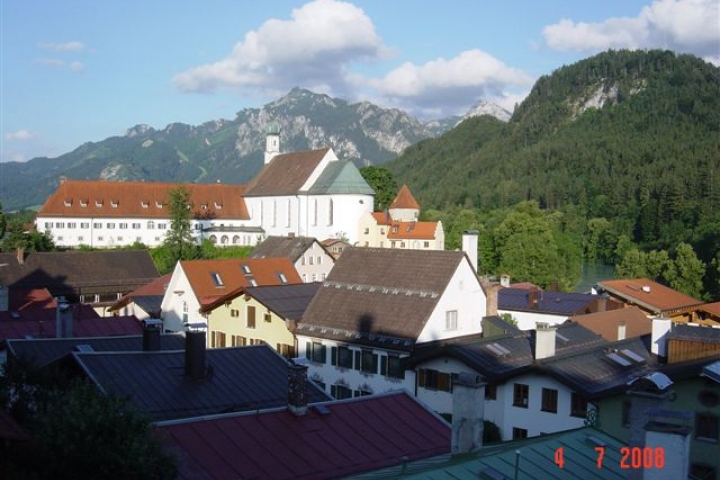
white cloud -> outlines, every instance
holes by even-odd
[[[72,42],[58,43],[38,43],[38,47],[45,50],[61,52],[73,52],[80,51],[85,49],[85,45],[81,42],[77,41],[70,41]]]
[[[576,22],[570,19],[564,19],[543,29],[545,41],[548,46],[556,50],[598,51],[612,48],[616,49],[623,48],[635,49],[664,48],[684,52],[690,52],[710,60],[717,57],[720,44],[720,3],[716,0],[658,0],[643,8],[636,17],[614,17],[599,23],[590,23]]]
[[[26,129],[22,129],[15,132],[7,133],[4,138],[9,141],[24,141],[29,140],[36,137],[36,133]]]
[[[529,87],[534,79],[521,70],[510,67],[488,53],[478,50],[470,50],[450,59],[438,59],[419,66],[408,62],[387,74],[383,79],[374,80],[370,83],[377,89],[380,95],[386,97],[399,107],[415,111],[423,111],[427,115],[442,115],[462,113],[480,98],[487,98],[512,107],[519,94],[506,93],[507,87]]]
[[[75,61],[71,63],[70,63],[69,67],[72,72],[77,73],[84,73],[85,69],[83,62]]]
[[[257,89],[269,93],[285,92],[295,86],[321,90],[343,91],[347,89],[347,71],[349,63],[364,60],[371,60],[383,55],[385,50],[372,22],[361,9],[349,3],[332,0],[315,0],[293,11],[290,20],[268,20],[256,30],[248,32],[242,41],[236,44],[228,57],[213,63],[195,67],[173,76],[173,83],[178,89],[188,92],[210,92],[224,88],[244,88]]]
[[[35,63],[42,66],[50,68],[67,69],[74,73],[84,73],[85,67],[83,63],[78,61],[68,62],[59,59],[51,58],[42,58],[35,60]]]

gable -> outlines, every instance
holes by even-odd
[[[328,163],[324,170],[308,191],[308,194],[315,195],[340,194],[355,194],[374,195],[375,191],[370,187],[352,162],[345,160],[339,160],[337,161]]]
[[[252,251],[251,258],[273,258],[286,257],[295,262],[309,249],[317,242],[314,238],[306,237],[291,237],[269,236]]]
[[[330,149],[326,148],[319,150],[313,150],[277,155],[266,165],[262,169],[251,182],[246,185],[244,196],[264,196],[293,195],[298,193],[318,167]]]

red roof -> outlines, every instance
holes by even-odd
[[[389,225],[392,223],[392,219],[388,212],[373,212],[372,215],[378,225]]]
[[[686,295],[666,286],[645,278],[629,279],[607,280],[598,283],[600,287],[615,296],[620,298],[627,303],[633,303],[647,310],[666,311],[681,309],[702,304],[702,301]]]
[[[142,325],[135,316],[101,317],[88,305],[75,305],[73,312],[72,332],[74,337],[97,337],[119,335],[137,335],[142,334]],[[7,339],[21,339],[30,336],[37,338],[52,338],[56,336],[56,309],[50,309],[34,310],[30,316],[22,311],[16,319],[11,312],[0,312],[0,340]]]
[[[45,288],[10,288],[8,295],[9,295],[8,310],[12,312],[17,312],[30,311],[35,309],[56,308],[56,302],[51,293]]]
[[[254,286],[250,280],[254,279],[256,286],[292,284],[298,284],[303,282],[290,258],[248,258],[209,260],[195,260],[181,261],[181,266],[193,290],[201,305],[207,305],[229,294],[236,293],[239,288]],[[217,274],[221,284],[216,284],[213,278],[213,274]]]
[[[435,235],[437,230],[438,222],[393,222],[388,233],[387,237],[392,240],[413,239],[430,240],[435,239]]]
[[[403,185],[399,191],[397,195],[391,204],[389,208],[392,209],[421,209],[418,203],[410,191],[407,185]]]
[[[191,192],[191,201],[195,209],[194,214],[195,218],[236,219],[250,219],[243,197],[244,187],[220,184],[185,184],[140,182],[85,181],[66,180],[47,200],[36,216],[111,217],[170,218],[168,190],[182,186]]]
[[[652,322],[642,310],[634,306],[627,308],[622,308],[600,312],[574,316],[569,319],[600,335],[607,340],[612,341],[619,340],[618,335],[618,329],[621,322],[625,322],[625,338],[632,338],[650,334],[652,330]]]
[[[403,391],[348,400],[323,403],[323,412],[311,406],[305,416],[296,416],[287,410],[218,417],[208,420],[190,421],[159,426],[158,430],[165,444],[178,452],[178,480],[234,480],[253,479],[276,480],[320,480],[354,475],[400,464],[405,456],[409,462],[450,453],[450,426]]]

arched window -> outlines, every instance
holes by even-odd
[[[217,237],[215,235],[211,235],[209,238],[210,241],[214,244],[218,243],[217,242]]]
[[[147,222],[147,229],[151,230],[154,229],[155,226],[154,221],[151,220]]]
[[[221,238],[221,243],[222,245],[226,245],[228,242],[228,236],[224,235]]]
[[[240,237],[238,235],[234,235],[236,236],[233,236],[232,242],[235,246],[236,245],[240,243]]]

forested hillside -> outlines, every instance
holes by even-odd
[[[480,212],[509,207],[527,200],[536,201],[542,210],[570,213],[585,220],[584,226],[575,228],[586,259],[620,263],[618,240],[628,241],[642,250],[668,250],[671,256],[680,242],[688,242],[709,268],[720,247],[720,69],[695,57],[664,51],[608,51],[540,78],[507,125],[487,117],[468,120],[438,139],[425,140],[406,150],[402,156],[387,165],[401,183],[407,183],[424,206],[447,212],[460,207]]]

